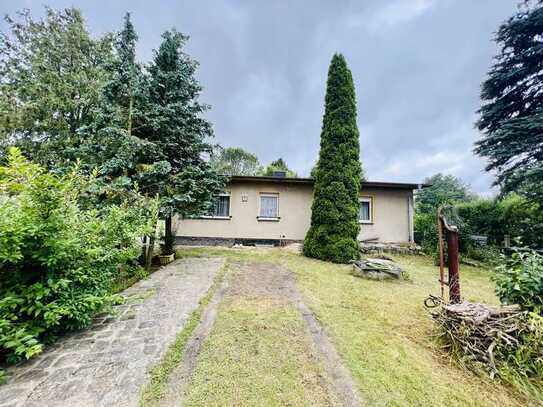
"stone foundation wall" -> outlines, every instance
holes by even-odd
[[[262,245],[285,246],[294,243],[301,243],[304,241],[289,239],[262,239],[240,238],[207,237],[183,236],[176,236],[176,245],[195,246],[222,246],[231,247],[235,245],[253,246]]]
[[[360,243],[360,252],[363,254],[380,254],[384,253],[395,254],[413,254],[417,255],[422,254],[422,248],[414,243],[407,244],[401,243]]]

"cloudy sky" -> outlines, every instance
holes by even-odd
[[[497,49],[491,39],[499,24],[516,11],[518,0],[354,0],[350,1],[316,0],[239,1],[93,0],[78,1],[50,0],[9,0],[0,6],[2,14],[28,7],[35,16],[42,15],[44,2],[56,8],[74,5],[83,11],[91,31],[95,35],[119,29],[124,11],[130,11],[139,36],[138,57],[144,62],[150,60],[164,30],[174,27],[191,36],[186,51],[200,62],[199,79],[205,88],[201,100],[212,105],[209,117],[214,126],[217,141],[226,146],[240,146],[256,154],[263,164],[282,156],[299,175],[307,175],[317,158],[327,69],[334,51],[344,53],[356,83],[362,161],[370,180],[419,182],[437,172],[451,173],[464,179],[476,192],[489,194],[492,177],[483,172],[484,161],[472,155],[472,143],[479,136],[473,125],[479,103],[479,89]]]

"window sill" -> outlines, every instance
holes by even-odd
[[[233,217],[231,215],[229,216],[201,216],[200,219],[218,220],[229,220]]]
[[[281,218],[279,217],[267,217],[257,216],[257,220],[260,221],[266,221],[275,222],[279,222]]]
[[[360,221],[359,219],[358,223],[361,224],[372,225],[373,223],[373,221]]]

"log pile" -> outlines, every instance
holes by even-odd
[[[485,370],[492,378],[496,376],[502,368],[519,371],[524,375],[531,376],[539,376],[542,372],[537,368],[533,368],[534,361],[543,357],[543,346],[537,338],[541,338],[542,332],[541,317],[532,315],[516,306],[495,307],[476,303],[463,302],[459,304],[443,305],[432,312],[432,317],[438,325],[438,335],[441,341],[451,354],[471,368],[476,371]],[[518,360],[521,355],[524,360]],[[512,360],[516,361],[511,365]]]

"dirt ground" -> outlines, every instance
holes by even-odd
[[[198,364],[198,355],[201,348],[210,333],[217,314],[221,301],[254,300],[271,302],[279,306],[285,305],[293,306],[298,310],[300,318],[303,322],[306,338],[311,347],[308,351],[309,357],[314,359],[314,363],[322,367],[324,374],[317,379],[322,392],[330,396],[330,404],[337,404],[347,406],[357,406],[362,404],[353,380],[348,370],[344,367],[338,354],[329,338],[302,299],[292,275],[289,271],[270,263],[255,262],[253,263],[231,263],[229,272],[225,275],[221,289],[217,291],[204,312],[201,321],[189,341],[182,364],[175,370],[171,377],[168,392],[161,405],[182,405],[184,395],[190,384],[191,377]]]

